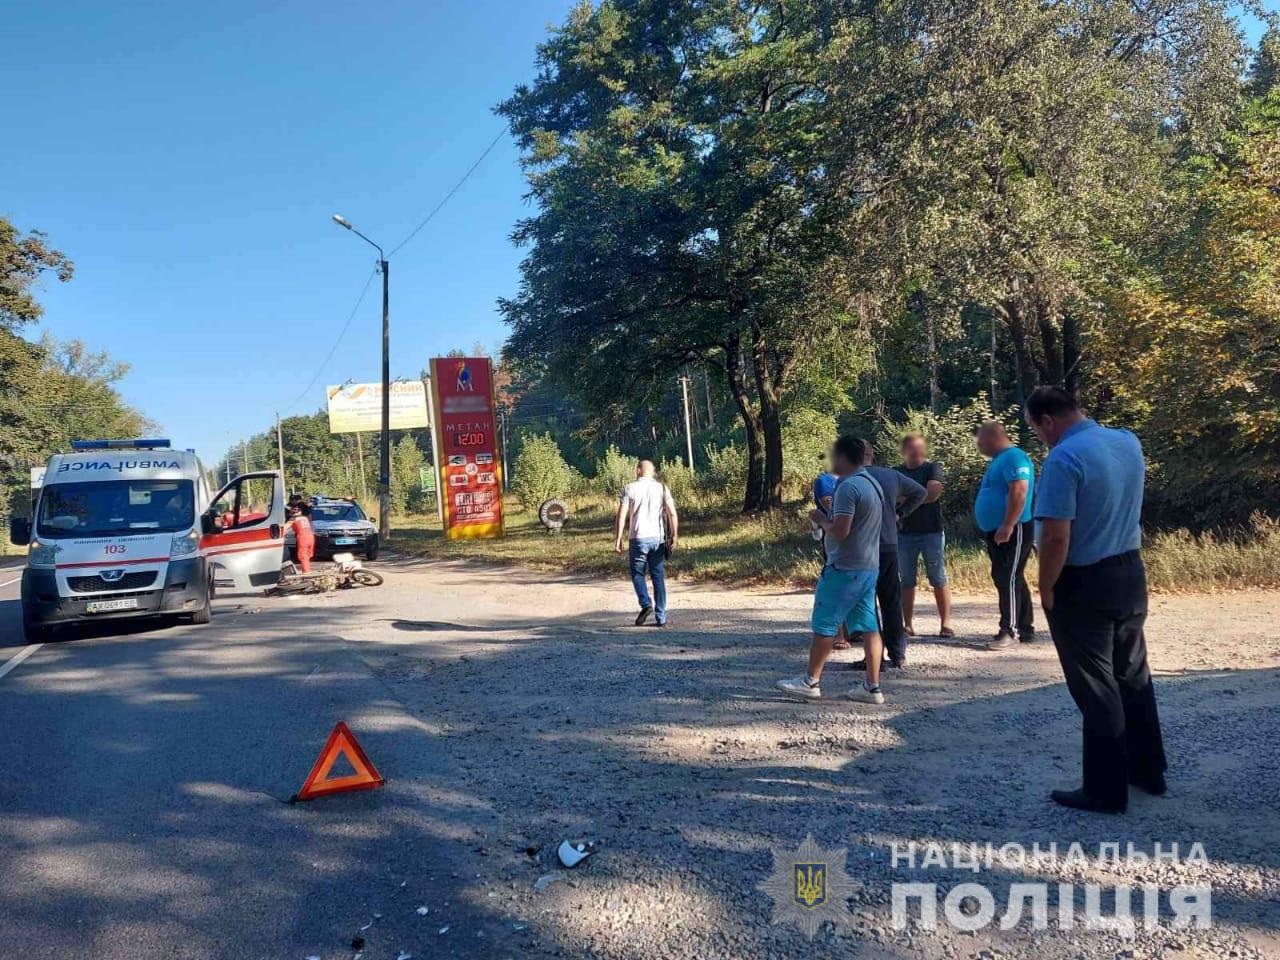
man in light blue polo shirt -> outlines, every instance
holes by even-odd
[[[1051,449],[1043,469],[1034,515],[1042,524],[1040,550],[1040,595],[1071,696],[1083,715],[1083,783],[1081,789],[1052,791],[1052,800],[1070,808],[1107,812],[1124,812],[1130,784],[1155,795],[1164,794],[1166,762],[1144,635],[1148,591],[1141,554],[1141,512],[1145,468],[1140,442],[1130,431],[1105,428],[1081,414],[1073,397],[1056,387],[1040,387],[1025,401],[1026,422]]]
[[[1025,577],[1025,568],[1033,546],[1034,534],[1031,509],[1035,481],[1033,463],[1025,452],[1013,444],[1003,424],[991,420],[979,428],[976,438],[978,448],[990,461],[981,481],[975,504],[975,521],[985,537],[993,581],[998,592],[1000,616],[998,631],[987,645],[988,650],[1006,649],[1017,641],[1032,642],[1035,634],[1032,598]]]

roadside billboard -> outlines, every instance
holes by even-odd
[[[449,539],[502,537],[503,531],[501,463],[497,439],[493,373],[489,358],[437,358],[430,361],[435,420],[433,432],[442,503],[445,534]]]
[[[381,429],[382,387],[378,382],[327,387],[328,412],[330,433],[375,432]],[[423,428],[429,426],[426,387],[421,380],[391,382],[390,403],[390,429],[399,430]]]

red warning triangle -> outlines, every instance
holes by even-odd
[[[383,785],[384,779],[377,771],[358,743],[345,722],[338,721],[302,787],[293,799],[302,801],[329,794],[374,788]],[[354,770],[353,774],[330,779],[329,774],[339,756],[345,756]]]

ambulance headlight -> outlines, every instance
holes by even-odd
[[[55,565],[56,557],[59,548],[56,543],[37,540],[30,541],[28,548],[27,562],[28,566],[51,567]]]
[[[201,536],[198,531],[194,529],[186,533],[174,535],[171,542],[171,558],[185,557],[197,553]]]

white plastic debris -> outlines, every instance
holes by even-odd
[[[447,934],[450,928],[448,924],[439,928],[438,934],[441,935]]]
[[[412,954],[404,951],[401,951],[397,956],[396,960],[412,960]]]
[[[596,846],[592,841],[585,841],[574,844],[564,839],[557,851],[557,856],[561,864],[567,868],[573,868],[595,852]]]
[[[424,905],[417,908],[415,912],[420,916],[427,916],[429,912],[429,908]]]
[[[542,892],[549,886],[557,881],[565,879],[565,875],[562,872],[556,871],[544,875],[538,878],[533,885],[534,892]]]

